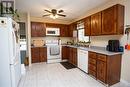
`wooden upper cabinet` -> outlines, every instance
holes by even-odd
[[[77,29],[76,24],[77,23],[73,23],[69,25],[69,29],[68,34],[69,37],[73,37],[73,31]]]
[[[70,24],[69,27],[68,35],[69,37],[73,37],[73,32],[72,34],[73,28],[72,24]]]
[[[46,28],[44,23],[38,22],[31,22],[31,36],[34,37],[42,37],[46,36]]]
[[[90,36],[91,32],[91,17],[86,17],[84,20],[85,33],[85,36]]]
[[[36,37],[37,36],[36,27],[36,23],[35,22],[31,22],[31,35],[32,37]]]
[[[68,37],[69,35],[68,34],[68,29],[69,31],[68,27],[69,29],[68,25],[61,25],[60,28],[60,36],[63,37]]]
[[[36,28],[37,32],[37,36],[40,37],[42,37],[46,36],[45,24],[43,23],[37,23]]]
[[[94,14],[91,16],[91,36],[100,35],[101,35],[101,12]]]
[[[123,34],[124,26],[124,6],[118,4],[116,5],[115,5],[109,8],[104,10],[103,12],[102,10],[102,35],[114,35],[115,33],[115,35],[119,34]]]
[[[46,23],[46,27],[55,28],[60,28],[60,24],[52,23]]]

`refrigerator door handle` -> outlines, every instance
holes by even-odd
[[[13,44],[13,56],[16,57],[16,39],[15,32],[13,30],[12,32]]]

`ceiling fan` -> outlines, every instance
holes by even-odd
[[[50,18],[51,18],[55,19],[59,17],[60,16],[65,17],[67,16],[63,14],[59,14],[65,11],[63,10],[56,11],[58,10],[55,9],[50,10],[52,11],[47,10],[43,10],[45,11],[49,13],[50,14],[46,14],[41,17],[50,16]]]

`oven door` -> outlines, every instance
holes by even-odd
[[[47,48],[47,59],[54,59],[61,58],[61,49],[60,45],[48,45]]]

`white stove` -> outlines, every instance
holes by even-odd
[[[47,63],[52,63],[61,62],[61,47],[60,40],[46,40],[47,50]]]

